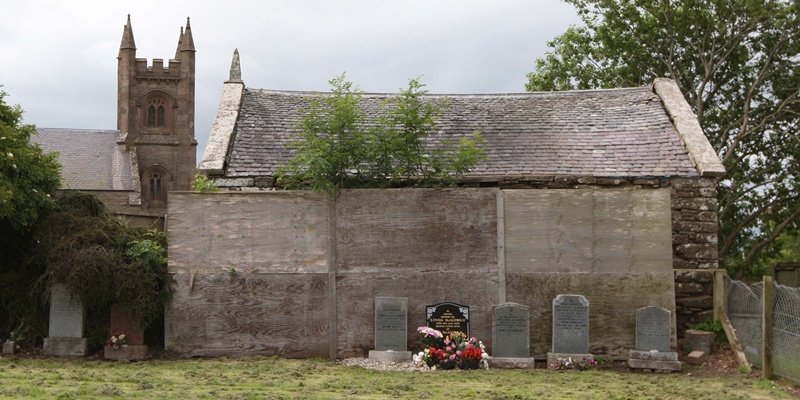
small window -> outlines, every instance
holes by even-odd
[[[165,125],[165,109],[163,106],[159,106],[157,112],[157,126],[160,127],[164,127]]]
[[[162,94],[157,93],[146,96],[143,106],[144,110],[142,115],[143,123],[143,129],[149,133],[169,133],[172,122],[170,103]]]
[[[152,166],[146,170],[142,176],[142,196],[146,203],[147,207],[165,207],[167,204],[168,191],[171,186],[171,175],[163,167],[157,166]]]
[[[159,172],[155,172],[150,175],[149,180],[150,180],[149,185],[149,199],[154,200],[162,200],[162,176]]]
[[[154,127],[155,125],[156,118],[155,114],[156,114],[155,108],[152,104],[148,109],[148,113],[147,124],[148,127]]]

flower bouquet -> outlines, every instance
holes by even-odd
[[[485,353],[484,346],[481,341],[474,337],[473,337],[466,341],[462,341],[459,345],[459,350],[456,351],[459,369],[477,369],[482,359],[486,358],[487,354]]]
[[[106,347],[107,348],[119,349],[121,347],[127,347],[126,342],[126,336],[124,332],[114,332],[111,337],[107,340]]]
[[[424,348],[433,347],[438,349],[443,347],[443,342],[444,338],[442,332],[426,326],[422,326],[417,328],[418,333],[421,335],[421,341]]]

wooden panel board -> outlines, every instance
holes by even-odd
[[[165,317],[165,346],[167,351],[184,356],[219,356],[274,355],[293,358],[328,357],[328,279],[326,274],[252,274],[232,276],[228,274],[195,274],[191,286],[189,274],[176,274],[176,292]]]
[[[541,357],[551,350],[552,320],[552,300],[559,294],[577,294],[585,296],[590,302],[590,352],[597,354],[604,354],[617,359],[623,359],[627,357],[629,349],[635,348],[635,332],[636,310],[641,307],[654,306],[665,308],[673,312],[672,348],[676,348],[674,284],[673,272],[632,274],[602,273],[575,274],[555,273],[511,273],[507,275],[507,301],[529,306],[531,310],[531,352],[537,357]]]
[[[492,323],[491,307],[497,303],[497,285],[496,272],[428,272],[411,275],[399,274],[346,273],[340,274],[337,280],[338,312],[338,357],[362,357],[367,355],[369,350],[374,348],[374,297],[408,297],[408,351],[419,352],[421,344],[415,328],[425,325],[425,306],[442,302],[452,302],[470,306],[470,327],[471,335],[480,338],[486,346],[491,346]]]
[[[250,273],[322,273],[328,270],[328,221],[327,196],[309,192],[181,193],[170,193],[170,203],[168,229],[170,270],[177,272],[192,271],[210,273],[228,272],[233,267],[236,271]]]
[[[580,189],[553,189],[549,190],[503,190],[505,213],[505,270],[510,273],[533,272],[592,272],[615,273],[667,272],[672,270],[671,223],[670,197],[667,189],[650,190]]]
[[[496,199],[495,189],[383,189],[379,190],[343,190],[337,200],[336,217],[337,259],[339,272],[384,272],[388,266],[395,272],[402,269],[405,273],[432,271],[482,271],[497,270]]]

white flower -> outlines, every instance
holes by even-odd
[[[9,158],[13,159],[13,154],[10,152],[7,153],[7,154]]]
[[[124,340],[126,336],[124,335],[126,334],[120,334],[119,336],[119,340]]]

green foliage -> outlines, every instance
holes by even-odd
[[[774,243],[777,250],[768,257],[763,257],[759,259],[757,263],[747,266],[748,275],[758,276],[771,274],[773,265],[782,262],[800,262],[800,231],[784,231],[781,235],[777,237]]]
[[[199,173],[197,173],[194,177],[191,183],[192,189],[193,191],[204,192],[215,192],[221,190],[213,182],[208,179],[207,175]]]
[[[715,340],[717,344],[723,343],[727,337],[721,322],[712,318],[709,318],[704,321],[692,326],[692,329],[704,331],[709,332],[713,332],[715,335]]]
[[[60,185],[60,169],[56,154],[45,155],[39,146],[30,142],[30,136],[36,134],[34,125],[22,125],[22,110],[20,106],[8,106],[3,99],[8,94],[0,90],[0,229],[9,228],[19,232],[26,231],[34,224],[42,213],[54,207],[54,203],[51,197]]]
[[[295,155],[279,172],[279,182],[288,188],[302,188],[316,190],[328,190],[340,188],[406,186],[439,186],[453,183],[485,157],[482,139],[478,131],[470,138],[462,138],[456,143],[445,141],[435,148],[426,143],[426,138],[438,130],[437,119],[447,107],[447,99],[424,98],[427,91],[417,79],[411,79],[407,88],[383,104],[381,116],[373,121],[369,119],[361,104],[362,92],[345,78],[344,74],[331,80],[331,93],[314,99],[310,105],[308,112],[299,125],[299,131],[289,146],[297,151]]]
[[[741,276],[760,258],[773,256],[779,249],[774,240],[785,231],[797,232],[800,227],[800,197],[796,183],[800,167],[800,140],[797,135],[800,121],[800,2],[775,0],[688,1],[674,2],[650,0],[566,0],[576,7],[586,26],[572,27],[549,43],[550,51],[536,62],[536,70],[528,75],[527,90],[538,91],[639,86],[649,84],[657,77],[669,77],[677,82],[728,172],[718,184],[720,223],[719,248],[723,263],[732,275]]]
[[[53,284],[64,283],[88,308],[89,337],[101,343],[107,338],[107,321],[110,305],[119,303],[145,326],[161,315],[172,294],[172,277],[168,274],[166,252],[166,236],[160,232],[127,226],[123,221],[108,212],[102,202],[90,195],[79,193],[64,193],[57,197],[58,209],[42,219],[33,232],[37,248],[33,261],[45,267],[37,285],[45,300]]]
[[[20,322],[16,329],[12,330],[9,335],[8,340],[14,342],[18,345],[25,340],[28,330],[29,332],[30,326],[24,321],[20,321]]]

